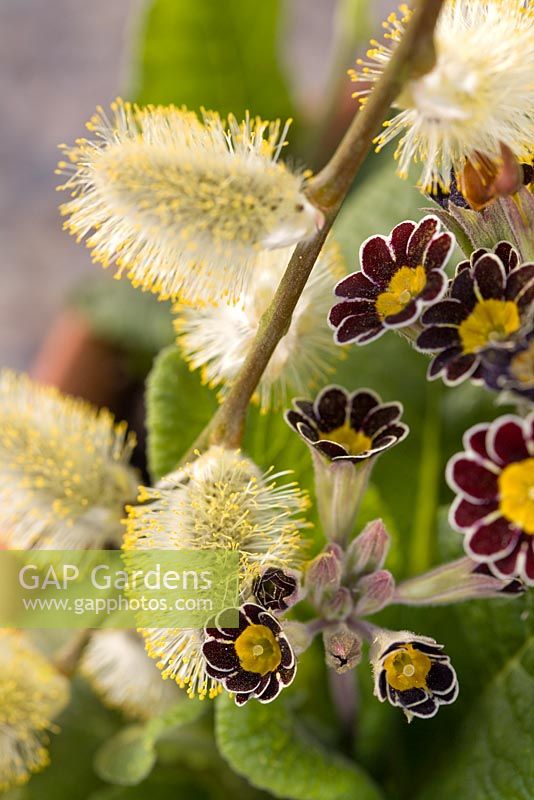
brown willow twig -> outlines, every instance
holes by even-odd
[[[297,246],[269,307],[261,319],[260,326],[246,359],[227,396],[210,423],[193,446],[192,451],[203,447],[208,441],[232,448],[238,447],[241,442],[249,402],[276,347],[289,328],[293,312],[327,236],[346,196],[365,158],[372,146],[374,137],[393,102],[408,79],[424,74],[431,69],[435,62],[433,34],[443,0],[419,0],[405,32],[383,74],[364,105],[355,115],[345,135],[328,164],[306,186],[308,198],[325,213],[325,226],[313,238]]]

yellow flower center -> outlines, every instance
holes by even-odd
[[[414,688],[426,689],[426,678],[431,667],[431,661],[429,657],[420,651],[416,649],[410,644],[406,644],[400,649],[395,651],[386,658],[384,662],[384,667],[386,671],[387,680],[390,686],[399,691],[403,691]]]
[[[388,316],[397,314],[403,310],[413,298],[417,296],[425,288],[427,279],[425,269],[420,265],[414,268],[406,266],[401,267],[392,277],[387,289],[378,296],[376,302],[376,309],[378,314],[382,319]]]
[[[251,625],[244,630],[236,640],[235,649],[241,665],[244,670],[262,675],[272,672],[278,667],[281,661],[281,655],[280,648],[271,630],[263,625]]]
[[[345,448],[350,455],[359,455],[369,449],[372,444],[372,439],[361,431],[356,431],[351,428],[349,424],[345,423],[344,425],[334,430],[327,433],[320,433],[320,438],[334,442]]]
[[[527,534],[534,535],[534,457],[511,464],[504,468],[499,478],[500,502],[501,513],[509,520],[517,525]]]
[[[521,323],[517,305],[511,301],[490,299],[479,302],[469,316],[459,325],[459,333],[464,354],[475,353],[489,343],[501,341],[519,329]]]

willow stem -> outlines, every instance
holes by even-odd
[[[325,226],[311,239],[297,246],[270,305],[261,320],[259,329],[244,363],[228,395],[209,425],[193,446],[192,450],[203,447],[208,441],[231,448],[239,447],[243,434],[248,404],[276,347],[289,328],[293,312],[334,221],[349,190],[373,143],[373,139],[393,102],[408,79],[425,74],[435,63],[433,34],[443,0],[419,0],[404,34],[383,74],[364,105],[355,115],[345,135],[328,164],[307,184],[306,192],[311,202],[322,210],[325,216]]]
[[[58,670],[68,677],[72,677],[90,640],[92,630],[88,629],[81,629],[72,636],[54,657],[54,662]]]

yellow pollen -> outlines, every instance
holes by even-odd
[[[518,526],[528,535],[534,535],[534,457],[510,464],[504,468],[499,477],[500,505],[501,514]]]
[[[403,691],[414,688],[426,689],[426,679],[432,664],[429,657],[416,649],[410,644],[406,644],[389,655],[384,662],[384,666],[388,683],[393,688],[399,691]]]
[[[462,344],[463,352],[467,354],[475,353],[490,343],[504,340],[519,329],[521,324],[518,308],[515,302],[492,299],[479,301],[468,317],[459,325],[459,333]]]
[[[368,450],[372,445],[372,439],[361,431],[356,431],[351,428],[349,424],[345,423],[344,425],[334,430],[327,433],[320,432],[320,438],[337,443],[346,449],[350,455],[359,455]]]
[[[279,665],[281,661],[281,655],[280,648],[272,631],[264,625],[250,625],[240,635],[236,641],[235,648],[241,667],[248,672],[258,673],[263,676],[274,671]]]
[[[379,295],[376,301],[376,310],[381,319],[401,312],[413,298],[419,295],[426,285],[426,272],[423,266],[420,265],[414,268],[406,266],[401,267],[392,277],[387,289]]]

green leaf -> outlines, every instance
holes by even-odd
[[[452,797],[465,798],[472,800],[531,800],[534,783],[534,730],[532,724],[532,710],[534,706],[534,637],[530,637],[519,650],[510,652],[503,666],[485,685],[481,695],[465,716],[457,735],[449,740],[446,757],[442,762],[440,768],[418,796],[419,800],[447,800]],[[490,653],[486,650],[484,659],[490,659]]]
[[[190,701],[185,698],[164,713],[151,719],[145,724],[132,725],[122,729],[99,748],[94,761],[95,770],[99,777],[108,782],[123,786],[137,785],[150,774],[157,760],[156,745],[159,739],[171,731],[195,721],[205,712],[205,705],[197,701]]]
[[[207,711],[207,705],[198,700],[193,700],[186,698],[184,693],[183,699],[161,715],[151,718],[146,724],[145,728],[148,735],[156,741],[170,730],[187,725],[194,722],[202,716]]]
[[[176,346],[171,346],[162,351],[156,359],[148,379],[146,393],[149,468],[153,479],[156,480],[175,469],[180,459],[187,451],[217,409],[217,402],[213,394],[207,387],[202,385],[198,372],[191,372]]]
[[[296,719],[286,707],[282,699],[266,706],[253,700],[239,709],[229,697],[223,696],[217,700],[216,719],[216,735],[219,748],[223,756],[237,773],[247,778],[257,788],[267,790],[276,797],[291,800],[346,800],[353,797],[359,800],[378,800],[380,793],[369,777],[354,763],[336,753],[327,751],[300,727]]]
[[[94,765],[97,775],[102,779],[110,783],[126,786],[137,785],[149,775],[153,768],[157,758],[153,737],[148,736],[145,726],[134,725],[125,728],[102,745],[95,756]]]
[[[162,104],[174,103],[196,109],[202,106],[225,115],[231,112],[241,119],[247,109],[268,119],[291,117],[293,111],[287,87],[278,64],[278,44],[277,39],[280,11],[280,0],[258,3],[247,0],[227,0],[223,3],[185,0],[152,0],[145,17],[139,55],[137,96],[138,102]]]

